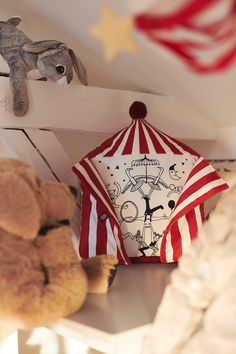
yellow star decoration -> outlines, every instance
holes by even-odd
[[[138,48],[131,35],[132,25],[132,19],[130,18],[117,16],[113,11],[106,6],[103,6],[102,13],[102,18],[100,23],[95,26],[91,28],[91,34],[102,42],[104,46],[105,54],[105,60],[110,61],[121,51],[136,53]]]

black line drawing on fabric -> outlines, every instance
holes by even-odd
[[[126,167],[125,172],[129,180],[129,181],[122,190],[121,193],[124,194],[131,186],[131,192],[139,191],[144,198],[145,195],[142,189],[143,183],[147,183],[151,188],[150,187],[149,197],[155,188],[155,190],[161,190],[160,186],[158,185],[160,184],[167,189],[169,189],[169,186],[160,178],[164,170],[162,167],[157,167],[157,172],[159,173],[155,176],[151,175],[136,175],[132,176],[130,171],[133,171],[133,168],[127,168]]]
[[[164,209],[163,205],[159,205],[155,207],[151,208],[150,205],[149,200],[150,202],[150,198],[149,196],[146,196],[142,198],[144,199],[146,204],[145,212],[144,216],[145,215],[144,221],[146,221],[149,216],[150,222],[152,221],[152,216],[154,212],[160,209]]]
[[[138,251],[143,255],[141,256],[146,256],[145,252],[144,251],[148,249],[149,249],[149,247],[146,243],[143,238],[143,235],[141,234],[141,230],[137,230],[136,234],[133,235],[131,232],[128,232],[124,235],[123,240],[130,237],[133,241],[134,240],[138,242]]]
[[[174,168],[176,168],[176,164],[174,164],[170,166],[169,169],[169,175],[171,179],[176,180],[180,180],[181,178],[182,177],[178,175],[178,173],[179,171]]]
[[[145,243],[149,243],[149,249],[150,247],[153,251],[151,255],[152,256],[154,256],[157,252],[159,250],[157,246],[157,242],[162,236],[158,236],[159,234],[154,231],[153,226],[153,221],[157,221],[161,220],[170,219],[172,213],[175,206],[175,201],[173,200],[169,200],[168,205],[171,211],[169,216],[164,213],[161,216],[153,217],[153,213],[157,211],[158,210],[164,210],[164,209],[163,205],[159,205],[155,207],[151,208],[150,207],[150,202],[149,204],[150,199],[147,195],[143,198],[145,201],[145,210],[143,223],[142,234],[143,239]]]
[[[128,223],[131,223],[137,220],[139,212],[137,205],[132,201],[128,200],[129,201],[125,201],[120,207],[120,214],[122,221],[120,222],[124,221]],[[124,212],[125,210],[127,214],[128,209],[129,210],[134,213],[132,214],[134,215],[125,215]],[[132,207],[133,205],[133,209]]]
[[[105,185],[111,199],[113,206],[119,210],[119,223],[123,230],[122,236],[124,240],[130,238],[138,243],[138,251],[144,256],[155,256],[159,250],[158,243],[163,235],[160,231],[161,222],[165,220],[165,224],[170,220],[176,204],[175,197],[171,198],[171,194],[181,194],[182,186],[175,186],[174,181],[170,184],[165,182],[164,168],[160,166],[160,162],[156,159],[150,159],[145,155],[140,159],[134,160],[125,167],[124,171],[127,177],[123,177],[124,187],[117,182],[113,182],[114,186],[109,184]],[[128,200],[124,201],[121,195],[128,191],[137,195],[132,201],[130,194]],[[167,172],[172,171],[172,180],[177,178],[177,171],[175,168],[176,164],[173,164]],[[132,232],[128,231],[130,229],[124,224],[133,223],[137,220],[138,224],[133,224],[132,228]],[[145,204],[141,207],[140,202],[143,198]],[[153,191],[156,191],[154,199]],[[119,201],[118,197],[121,197],[120,203]],[[160,199],[163,195],[164,200]]]
[[[129,223],[133,222],[137,219],[139,212],[137,205],[132,201],[128,200],[121,204],[121,205],[116,203],[116,199],[118,198],[121,193],[121,187],[119,183],[118,182],[114,182],[115,188],[113,189],[109,189],[110,185],[109,183],[105,186],[108,193],[111,199],[114,208],[116,208],[120,209],[120,214],[121,220],[126,222]],[[126,210],[126,214],[125,216],[125,212]]]
[[[144,166],[145,168],[145,181],[147,184],[148,178],[148,166],[160,165],[159,161],[156,159],[149,159],[145,154],[143,159],[133,160],[131,164],[131,167],[138,166]]]
[[[153,181],[153,176],[149,176],[149,178],[152,180],[148,182],[148,185],[151,187],[149,192],[148,197],[150,197],[153,191],[156,190],[161,190],[160,186],[158,185],[160,184],[164,187],[168,189],[169,187],[161,178],[162,175],[164,171],[164,168],[160,167],[157,167],[158,174],[156,175],[154,180]]]
[[[156,254],[159,249],[158,245],[158,241],[163,237],[164,233],[164,232],[161,234],[154,232],[153,235],[153,241],[149,244],[149,248],[153,250],[152,254],[150,255],[152,256],[156,255]]]
[[[167,197],[171,197],[169,196],[173,193],[179,194],[180,195],[183,189],[183,187],[181,186],[177,186],[177,188],[174,184],[170,184],[169,187],[170,191],[168,192]]]
[[[130,188],[131,192],[134,192],[138,190],[141,194],[142,195],[144,195],[144,193],[142,189],[142,186],[144,182],[144,176],[140,175],[136,176],[132,176],[130,172],[134,168],[126,168],[125,171],[126,174],[129,180],[129,181],[126,185],[121,192],[122,194],[127,190]]]
[[[107,191],[109,195],[113,205],[115,208],[119,208],[120,206],[116,203],[116,199],[118,198],[121,193],[121,187],[119,183],[117,182],[112,183],[114,184],[115,188],[114,189],[110,189],[109,190],[110,184],[108,184],[105,186]]]

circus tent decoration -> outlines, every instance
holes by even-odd
[[[120,263],[128,264],[132,262],[175,262],[188,250],[192,239],[197,237],[198,230],[204,220],[203,203],[212,196],[227,188],[227,184],[220,178],[211,165],[202,157],[188,146],[165,134],[148,123],[145,118],[147,111],[146,106],[141,102],[134,102],[129,109],[132,120],[130,125],[117,133],[83,158],[80,162],[74,166],[73,170],[80,180],[82,192],[82,225],[79,250],[82,258],[86,258],[97,254],[112,254],[118,257]]]

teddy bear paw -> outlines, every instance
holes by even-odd
[[[111,285],[115,277],[117,264],[118,263],[117,259],[113,256],[109,255],[100,255],[98,256],[89,258],[81,262],[82,266],[86,273],[88,278],[89,292],[92,293],[106,293],[108,289]]]

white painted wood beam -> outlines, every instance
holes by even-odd
[[[72,84],[66,89],[59,87],[53,82],[31,81],[27,81],[30,103],[30,109],[26,116],[22,117],[15,117],[12,110],[12,97],[8,78],[0,77],[0,127],[5,128],[28,128],[76,131],[88,131],[113,133],[127,126],[130,122],[129,112],[129,107],[135,100],[142,101],[146,104],[148,112],[147,120],[159,129],[172,136],[183,139],[206,139],[211,140],[216,138],[217,134],[217,130],[215,126],[203,116],[173,97],[144,93],[122,90],[117,90],[102,88],[88,86],[88,87]]]

